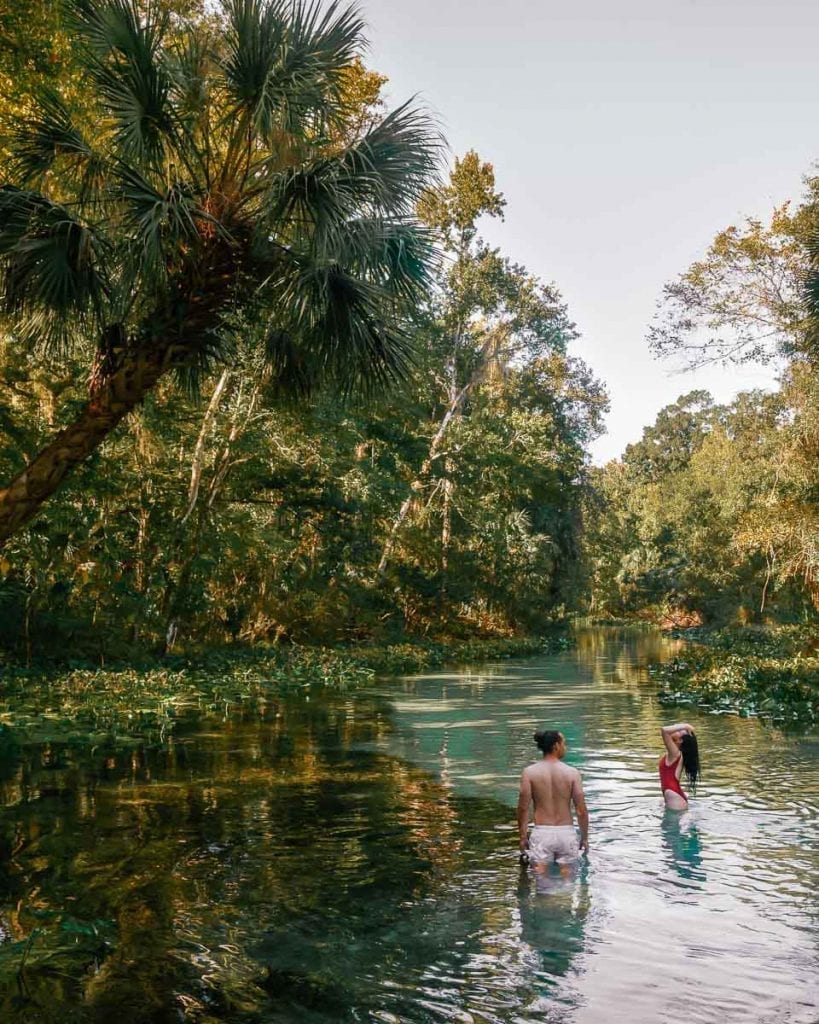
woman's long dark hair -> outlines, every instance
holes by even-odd
[[[687,732],[681,737],[680,744],[680,749],[682,757],[683,769],[685,773],[692,791],[696,788],[697,781],[701,773],[701,769],[698,749],[698,745],[696,737],[692,732]]]

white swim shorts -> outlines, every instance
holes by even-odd
[[[530,861],[538,863],[542,862],[564,864],[576,860],[580,854],[578,839],[574,826],[570,825],[553,826],[543,825],[535,825],[530,829],[528,850]]]

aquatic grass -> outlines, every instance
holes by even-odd
[[[701,629],[674,632],[689,641],[689,646],[681,656],[664,665],[653,666],[651,671],[660,686],[659,697],[665,703],[693,703],[720,712],[769,718],[778,722],[811,723],[819,720],[819,652],[815,633],[800,625],[768,628],[723,629],[714,632]]]
[[[285,695],[319,690],[346,691],[371,684],[377,676],[395,676],[449,663],[462,664],[565,650],[572,642],[568,633],[556,631],[548,637],[477,638],[455,641],[408,641],[390,645],[342,648],[312,647],[235,647],[150,665],[103,668],[79,664],[66,668],[0,666],[0,743],[13,737],[19,742],[86,741],[90,737],[124,743],[151,740],[162,742],[187,712],[223,716],[242,707],[263,707],[265,703]]]

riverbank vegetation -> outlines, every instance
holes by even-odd
[[[381,77],[362,69],[362,25],[347,9],[285,9],[249,0],[183,23],[174,6],[152,7],[147,22],[130,3],[68,4],[78,46],[64,59],[64,79],[15,78],[23,115],[6,118],[16,154],[13,183],[4,188],[3,262],[8,314],[0,341],[2,384],[0,517],[7,540],[0,563],[1,643],[26,662],[59,650],[104,663],[200,645],[393,643],[405,637],[461,638],[540,631],[545,621],[578,598],[582,585],[579,539],[586,443],[600,431],[606,393],[569,347],[577,335],[559,293],[479,238],[479,218],[502,216],[504,204],[490,165],[468,152],[445,180],[436,177],[440,143],[425,112],[407,106],[390,113],[380,100]],[[75,95],[76,62],[99,87],[92,112]],[[149,98],[157,106],[146,121],[137,116]]]
[[[91,664],[41,664],[28,668],[18,665],[3,665],[3,686],[0,692],[0,738],[23,742],[69,743],[93,735],[106,738],[105,743],[126,744],[133,739],[163,739],[171,735],[180,719],[191,712],[210,717],[246,710],[262,714],[280,699],[298,692],[308,697],[318,690],[344,691],[374,683],[376,677],[418,672],[446,664],[461,665],[558,652],[572,646],[569,631],[556,627],[542,637],[494,637],[445,642],[421,641],[354,647],[235,646],[204,650],[186,657],[176,656],[106,669]]]
[[[584,541],[590,575],[590,606],[593,614],[644,619],[669,627],[702,627],[682,634],[697,642],[683,658],[659,671],[664,694],[727,708],[792,717],[816,717],[819,698],[819,663],[816,656],[819,633],[819,368],[814,295],[817,279],[815,243],[819,201],[819,182],[812,178],[800,206],[775,209],[768,225],[754,220],[719,233],[705,256],[669,285],[648,340],[659,353],[698,366],[717,359],[735,363],[776,360],[781,367],[781,385],[775,392],[741,392],[732,403],[720,405],[705,391],[692,391],[664,409],[621,458],[592,471]]]
[[[661,699],[676,704],[694,703],[721,712],[736,712],[742,715],[759,715],[784,723],[812,723],[819,720],[819,639],[814,628],[781,625],[774,627],[725,628],[718,630],[683,630],[678,633],[689,642],[682,655],[665,664],[654,666],[652,672],[660,687]]]
[[[173,662],[231,650],[240,677],[259,646],[267,674],[298,677],[307,664],[330,681],[366,668],[361,650],[373,646],[372,667],[406,671],[429,663],[416,653],[541,636],[570,611],[678,626],[816,628],[819,588],[818,184],[812,179],[801,202],[720,232],[704,256],[668,285],[647,340],[658,355],[690,364],[776,360],[782,387],[717,404],[706,391],[691,391],[663,410],[620,460],[592,469],[587,446],[600,433],[608,401],[602,384],[572,350],[579,335],[556,284],[539,279],[481,237],[481,225],[505,212],[491,164],[469,151],[445,171],[443,140],[424,109],[383,103],[384,77],[365,67],[363,23],[353,9],[234,0],[215,9],[182,0],[145,5],[127,0],[21,3],[2,14],[0,126],[0,262],[4,299],[0,330],[0,661],[6,674],[58,663],[72,671],[174,672]]]

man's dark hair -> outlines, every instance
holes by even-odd
[[[562,739],[562,734],[557,730],[542,730],[534,733],[534,741],[544,754],[549,754]]]

